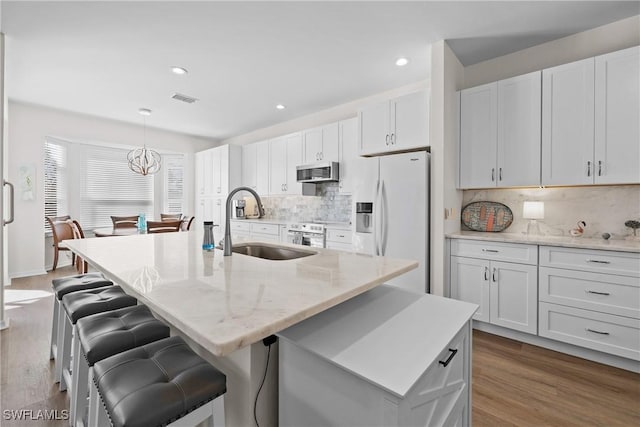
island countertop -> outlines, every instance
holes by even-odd
[[[185,232],[71,240],[65,241],[68,247],[165,320],[216,356],[224,356],[295,324],[377,286],[418,266],[418,261],[396,259],[284,244],[275,245],[317,251],[315,255],[284,261],[273,261],[234,253],[231,257],[224,257],[221,250],[201,251],[201,236],[191,231]]]

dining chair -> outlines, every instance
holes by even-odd
[[[73,231],[74,239],[84,239],[85,237],[84,233],[81,226],[77,220],[70,220],[70,225]],[[78,274],[84,274],[88,272],[88,265],[87,261],[76,255],[75,261],[74,263]]]
[[[195,218],[194,216],[188,217],[185,216],[181,223],[180,228],[181,231],[186,231],[190,230],[190,228]]]
[[[66,215],[67,216],[51,217],[45,217],[52,231],[54,255],[52,271],[56,270],[59,257],[59,251],[69,251],[69,249],[63,246],[59,246],[59,244],[62,240],[74,238],[72,228],[66,221],[70,220],[70,216]],[[72,253],[72,263],[75,263],[75,254]]]
[[[111,221],[112,219],[114,229],[121,228],[136,228],[138,225],[138,215],[134,216],[111,216]]]
[[[180,220],[182,219],[182,215],[181,213],[177,214],[164,214],[160,213],[161,221],[172,220]]]
[[[147,233],[175,232],[180,231],[180,226],[182,222],[181,220],[167,220],[163,221],[147,221]]]

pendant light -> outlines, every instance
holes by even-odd
[[[139,112],[143,117],[144,136],[143,143],[143,147],[132,150],[127,154],[128,166],[134,172],[145,176],[149,174],[153,174],[159,171],[161,167],[161,157],[159,153],[154,150],[146,148],[146,116],[150,116],[152,111],[150,109],[140,108]]]

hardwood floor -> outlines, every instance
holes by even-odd
[[[475,427],[496,426],[640,426],[640,375],[474,330],[473,345],[473,423]],[[67,393],[61,393],[53,382],[53,364],[48,357],[53,297],[51,293],[50,282],[52,278],[75,273],[70,266],[45,275],[13,280],[5,295],[7,307],[6,316],[10,318],[11,326],[0,333],[0,426],[15,426],[60,427],[68,425],[66,420],[15,421],[5,419],[5,410],[31,410],[35,417],[39,410],[47,411],[68,409]]]

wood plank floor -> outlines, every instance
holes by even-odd
[[[474,330],[473,345],[473,425],[478,427],[513,426],[640,426],[640,375]],[[0,426],[12,426],[61,427],[69,425],[63,420],[13,421],[4,419],[5,410],[29,409],[35,414],[39,410],[59,410],[68,409],[67,393],[61,393],[53,382],[53,363],[48,360],[48,353],[53,299],[50,284],[51,278],[74,274],[73,268],[67,267],[45,275],[13,280],[5,295],[11,327],[0,333]]]

